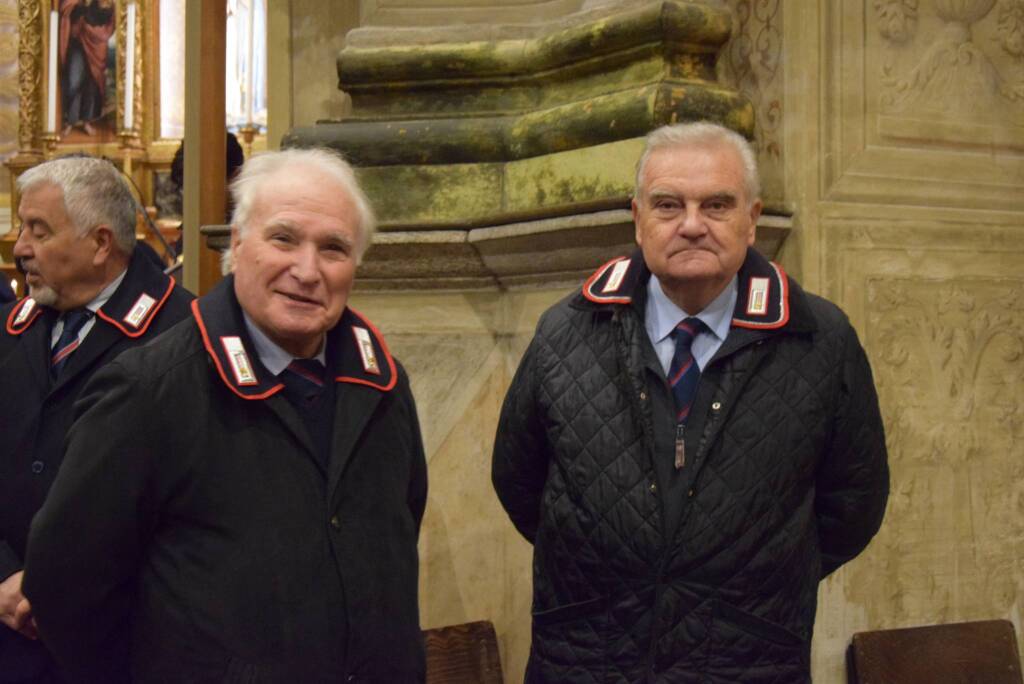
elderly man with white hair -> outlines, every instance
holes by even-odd
[[[232,273],[193,306],[193,317],[151,345],[121,357],[86,387],[79,418],[69,434],[65,466],[33,526],[23,588],[34,608],[40,634],[75,681],[415,682],[425,677],[417,604],[417,537],[426,499],[426,468],[414,402],[406,375],[373,325],[347,305],[357,263],[369,245],[374,227],[373,213],[350,168],[340,157],[322,150],[286,150],[249,159],[233,184]]]
[[[42,505],[62,464],[64,439],[72,421],[73,408],[90,378],[125,350],[143,345],[188,316],[191,296],[135,249],[136,202],[119,170],[105,160],[81,156],[51,160],[31,168],[18,177],[20,230],[13,252],[25,274],[29,296],[0,307],[0,413],[4,422],[0,444],[0,682],[58,682],[53,662],[36,636],[29,603],[22,594],[23,569],[30,522]]]
[[[752,247],[761,206],[754,152],[743,137],[717,124],[699,122],[663,127],[651,133],[638,166],[633,212],[638,251],[605,264],[577,291],[544,313],[505,400],[494,449],[492,481],[514,525],[534,545],[533,638],[527,676],[529,684],[695,682],[806,683],[818,582],[864,549],[881,524],[888,493],[888,470],[883,428],[868,362],[849,320],[835,305],[807,292]]]

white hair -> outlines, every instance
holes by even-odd
[[[707,121],[694,122],[662,126],[649,133],[646,139],[644,150],[637,164],[635,184],[635,197],[641,197],[643,193],[643,173],[649,157],[656,151],[682,146],[708,146],[718,144],[730,145],[737,153],[741,159],[744,171],[744,184],[748,202],[752,203],[760,197],[760,184],[755,151],[744,137],[732,130],[721,125]]]
[[[278,173],[288,168],[310,168],[341,186],[354,206],[358,223],[358,234],[355,252],[357,263],[361,262],[363,256],[371,244],[376,227],[376,219],[369,200],[359,185],[352,166],[337,152],[323,148],[273,150],[254,156],[246,161],[230,186],[234,207],[230,225],[243,237],[248,230],[252,211],[264,182]],[[233,250],[229,247],[222,255],[222,271],[225,275],[233,269]]]
[[[21,195],[39,186],[50,184],[61,190],[64,210],[79,236],[83,236],[98,225],[105,224],[110,226],[117,247],[126,254],[131,254],[136,242],[136,221],[138,205],[120,171],[107,160],[84,156],[73,156],[51,160],[30,168],[17,177],[17,187]]]

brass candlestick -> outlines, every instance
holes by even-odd
[[[44,157],[48,160],[53,158],[56,152],[57,144],[60,139],[56,132],[46,132],[41,136],[44,146]]]
[[[132,160],[133,150],[136,146],[137,136],[133,130],[123,129],[118,135],[121,140],[121,146],[123,157],[123,172],[130,177],[132,176]]]
[[[241,134],[245,147],[245,155],[246,159],[250,158],[252,154],[252,144],[255,136],[260,131],[259,126],[250,122],[239,128],[239,133]]]

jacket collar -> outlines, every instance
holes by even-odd
[[[795,331],[812,330],[816,328],[802,292],[779,265],[768,260],[753,248],[748,248],[746,258],[737,275],[738,295],[731,326],[764,331],[784,329]],[[639,248],[627,257],[619,257],[606,263],[587,279],[573,305],[580,308],[603,308],[618,305],[642,304],[649,273]]]
[[[202,337],[204,346],[222,381],[236,395],[249,400],[263,400],[279,392],[284,387],[260,362],[245,325],[241,309],[234,292],[234,278],[230,275],[222,279],[209,294],[192,302],[192,311]],[[363,385],[385,392],[390,391],[398,381],[395,363],[383,338],[375,326],[353,309],[346,307],[339,322],[328,333],[326,343],[327,366],[335,381]]]
[[[142,267],[142,256],[136,252],[132,257],[125,278],[117,289],[96,313],[97,321],[104,321],[126,337],[137,338],[145,334],[149,326],[164,305],[176,285],[174,279],[155,268]],[[30,328],[38,319],[44,307],[30,297],[24,297],[12,310],[6,322],[7,332],[12,335],[20,335]]]

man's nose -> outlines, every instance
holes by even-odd
[[[32,252],[27,236],[28,230],[22,229],[19,233],[13,249],[13,256],[20,258],[31,258]]]
[[[682,235],[689,238],[696,238],[702,236],[706,231],[706,226],[700,211],[700,207],[687,205],[682,214],[678,231]]]
[[[315,283],[319,277],[318,260],[318,255],[316,247],[312,245],[306,245],[301,247],[294,252],[294,260],[291,271],[294,277],[302,283]]]

